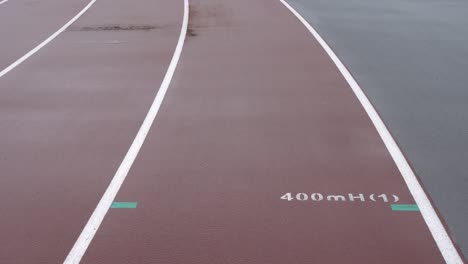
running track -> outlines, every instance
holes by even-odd
[[[1,234],[0,263],[115,263],[464,263],[398,150],[356,84],[330,53],[280,0],[190,0],[190,7],[181,0],[142,0],[138,2],[98,0],[78,20],[36,53],[0,78],[0,164]],[[2,70],[66,23],[89,3],[84,1],[43,10],[48,22],[26,15],[26,2],[42,6],[53,1],[24,2],[11,0],[0,6],[0,19],[13,19],[2,15],[15,11],[17,21],[27,21],[38,28],[11,31],[12,24],[1,22],[0,33],[10,36],[0,50]],[[418,202],[420,212],[392,210],[391,204],[411,204]],[[114,202],[138,202],[136,209],[108,208]],[[48,34],[35,34],[39,29]]]

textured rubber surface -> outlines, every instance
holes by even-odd
[[[62,263],[95,207],[131,142],[161,82],[175,47],[180,28],[181,4],[176,1],[140,1],[139,5],[123,0],[100,0],[78,21],[35,55],[0,79],[0,157],[0,199],[3,204],[0,208],[1,221],[0,228],[0,264]],[[1,54],[9,52],[8,47],[1,45]],[[62,9],[50,9],[51,16]]]
[[[323,49],[297,19],[278,0],[190,0],[189,30],[180,61],[160,111],[131,171],[116,199],[117,205],[110,209],[81,263],[200,263],[269,263],[445,263],[398,170],[368,116],[342,76]],[[62,263],[86,223],[128,149],[162,81],[177,42],[183,10],[183,1],[163,0],[130,2],[122,0],[100,0],[65,32],[35,55],[0,79],[0,163],[2,174],[0,178],[1,219],[0,232],[0,263]],[[1,46],[2,54],[10,48]]]
[[[116,200],[121,201],[138,201],[138,211],[110,210],[84,258],[82,263],[444,263],[420,213],[391,211],[390,204],[370,201],[369,194],[397,194],[404,205],[414,203],[403,180],[369,119],[349,87],[324,51],[297,20],[281,3],[273,1],[234,1],[192,0],[189,35],[170,89],[146,142]],[[287,201],[279,198],[288,192],[295,193],[345,194],[347,201],[310,201]],[[366,195],[365,202],[348,200],[348,193]]]

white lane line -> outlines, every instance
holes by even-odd
[[[402,175],[412,195],[415,200],[430,231],[435,240],[438,247],[447,263],[452,264],[464,264],[453,243],[431,204],[431,203],[410,166],[387,128],[371,103],[361,88],[341,61],[334,52],[312,26],[292,7],[284,0],[280,0],[286,8],[290,10],[311,33],[320,44],[335,64],[350,86],[364,108],[374,125]]]
[[[138,132],[127,153],[115,174],[112,180],[91,216],[64,262],[64,264],[78,264],[85,253],[98,229],[108,211],[118,192],[126,178],[141,148],[157,114],[170,84],[180,58],[184,44],[188,26],[189,12],[189,0],[184,0],[184,14],[182,26],[178,42],[168,69],[155,98]]]
[[[12,70],[26,60],[37,52],[42,48],[53,40],[60,34],[64,31],[72,24],[84,14],[96,1],[97,0],[92,0],[91,2],[74,17],[58,30],[34,48],[20,58],[0,72],[0,78]]]
[[[2,0],[1,2],[0,0],[0,5],[5,3],[9,1],[7,0]]]

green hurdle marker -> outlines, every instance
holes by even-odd
[[[128,208],[133,209],[137,207],[137,202],[113,202],[111,206],[111,208]]]
[[[391,204],[391,209],[394,211],[419,211],[419,209],[417,205],[415,204]]]

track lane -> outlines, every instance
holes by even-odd
[[[61,263],[81,231],[131,142],[161,82],[177,42],[182,12],[180,3],[166,0],[133,2],[101,0],[65,32],[35,55],[0,79],[0,102],[2,109],[0,116],[0,165],[2,172],[0,179],[0,199],[6,203],[0,209],[0,215],[4,216],[0,230],[1,235],[0,263],[12,264],[33,263]]]
[[[84,258],[83,263],[362,263],[445,263],[420,213],[392,211],[389,203],[371,201],[373,194],[397,194],[401,204],[415,204],[413,199],[390,155],[364,110],[339,72],[321,47],[300,24],[278,1],[234,1],[192,0],[189,35],[178,69],[162,109],[134,166],[116,201],[137,201],[137,209],[111,209]],[[317,198],[317,194],[353,196],[363,193],[363,201],[329,201]],[[314,194],[317,201],[286,201],[279,198],[288,192]]]
[[[87,223],[64,262],[65,263],[79,263],[100,226],[108,211],[110,209],[117,194],[125,180],[139,152],[158,113],[175,71],[183,48],[187,32],[189,7],[188,0],[184,0],[184,7],[182,24],[178,41],[173,55],[164,78],[143,122],[130,147],[114,176]]]

